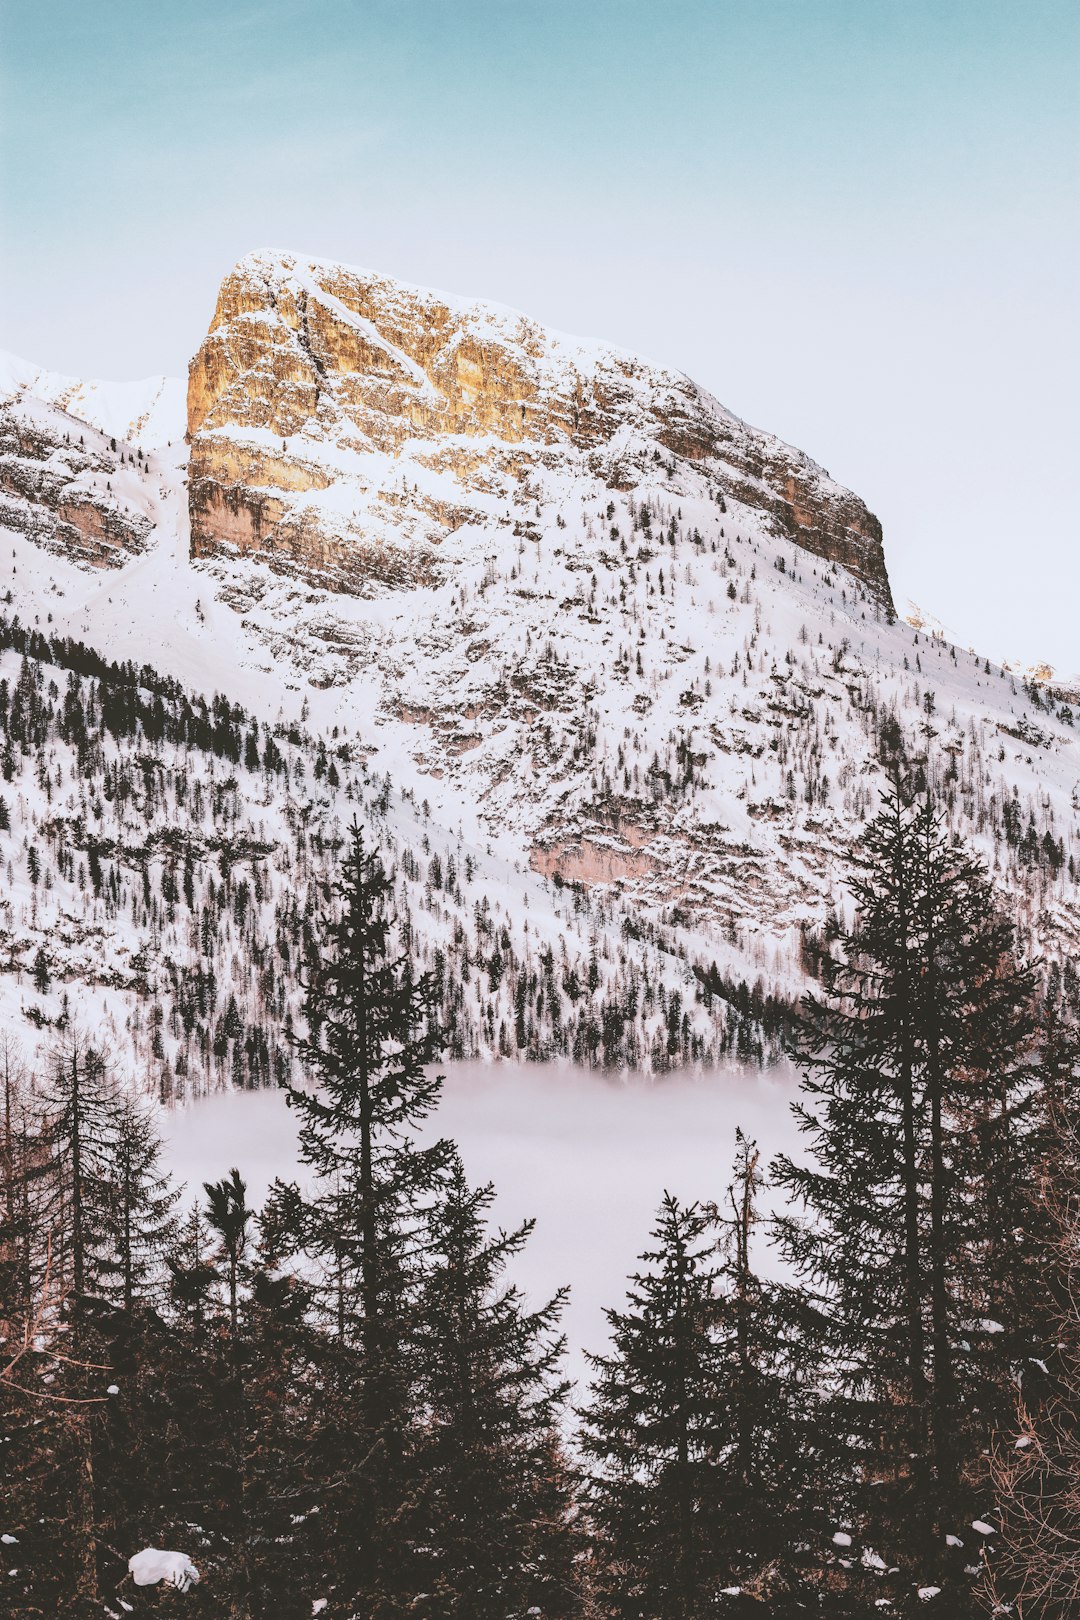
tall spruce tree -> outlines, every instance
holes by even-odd
[[[103,1275],[102,1260],[110,1242],[112,1209],[112,1174],[121,1106],[102,1052],[74,1033],[52,1055],[50,1081],[42,1102],[50,1117],[50,1153],[53,1172],[52,1209],[55,1230],[54,1261],[74,1297],[76,1308],[83,1295],[98,1291]]]
[[[1024,1183],[1032,1183],[1044,1144],[1034,1124],[1033,975],[1016,960],[1012,928],[997,915],[983,872],[946,835],[928,795],[913,803],[897,782],[862,840],[851,883],[858,919],[834,958],[826,997],[808,1002],[800,1050],[804,1100],[794,1111],[813,1153],[809,1164],[779,1157],[773,1176],[802,1207],[777,1222],[781,1244],[819,1313],[834,1402],[833,1428],[849,1438],[860,1534],[898,1571],[893,1595],[904,1602],[915,1587],[937,1585],[960,1614],[971,1587],[960,1546],[987,1499],[989,1479],[982,1457],[1008,1386],[1009,1359],[1033,1325],[1025,1320],[1024,1270],[1037,1242],[1022,1212]]]
[[[421,1420],[411,1461],[413,1506],[404,1521],[415,1590],[424,1592],[430,1620],[500,1620],[529,1613],[570,1617],[580,1611],[574,1558],[581,1545],[573,1523],[573,1497],[569,1470],[561,1454],[557,1425],[569,1386],[560,1372],[564,1343],[557,1329],[566,1291],[533,1310],[505,1276],[532,1232],[532,1221],[511,1232],[488,1233],[487,1216],[494,1194],[492,1187],[470,1188],[457,1158],[432,1212],[430,1249],[421,1296],[416,1339]]]
[[[581,1448],[594,1467],[590,1487],[591,1512],[597,1529],[596,1564],[603,1611],[624,1620],[701,1620],[717,1611],[729,1568],[725,1535],[727,1464],[732,1432],[717,1394],[723,1379],[722,1354],[715,1334],[716,1294],[719,1270],[714,1216],[696,1205],[687,1206],[665,1193],[653,1233],[654,1245],[640,1256],[645,1268],[633,1275],[625,1309],[607,1311],[612,1343],[607,1354],[590,1357],[594,1375],[589,1403],[582,1413]]]
[[[115,1133],[107,1159],[109,1213],[106,1239],[99,1262],[99,1288],[130,1313],[137,1303],[150,1303],[162,1297],[167,1255],[173,1240],[173,1212],[181,1194],[161,1165],[162,1145],[153,1120],[145,1108],[129,1097],[118,1101],[115,1120]]]
[[[355,822],[331,909],[322,921],[320,950],[307,991],[308,1034],[296,1047],[311,1086],[291,1085],[288,1100],[299,1116],[300,1158],[312,1175],[311,1189],[277,1185],[268,1214],[266,1239],[276,1259],[302,1253],[314,1266],[328,1332],[322,1438],[330,1493],[319,1527],[337,1549],[336,1594],[358,1614],[392,1613],[400,1603],[404,1577],[397,1540],[415,1405],[416,1360],[410,1353],[425,1240],[425,1213],[446,1172],[448,1144],[419,1145],[417,1129],[437,1103],[442,1079],[428,1071],[438,1049],[428,981],[415,979],[409,956],[392,950],[391,880]]]
[[[718,1349],[715,1399],[723,1414],[728,1441],[723,1458],[725,1504],[721,1544],[726,1561],[726,1582],[764,1602],[784,1603],[806,1588],[812,1549],[820,1545],[831,1488],[832,1447],[822,1426],[817,1393],[817,1344],[796,1291],[760,1277],[753,1263],[754,1232],[761,1222],[759,1203],[765,1184],[759,1149],[739,1131],[727,1198],[715,1212],[720,1239],[714,1332]]]

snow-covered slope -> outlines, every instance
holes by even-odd
[[[792,525],[779,465],[814,467],[781,445],[757,475],[731,468],[766,440],[681,380],[593,345],[574,345],[517,318],[331,267],[245,261],[224,286],[212,334],[193,366],[194,546],[178,421],[161,451],[124,463],[155,523],[139,555],[104,573],[15,529],[0,561],[0,587],[21,617],[176,676],[195,692],[223,691],[265,721],[300,721],[315,735],[344,737],[419,810],[427,838],[477,850],[504,874],[508,917],[546,901],[568,918],[592,896],[586,931],[615,961],[628,940],[653,937],[676,960],[788,997],[798,994],[829,909],[841,903],[844,862],[885,781],[887,761],[901,750],[936,784],[954,828],[985,854],[1006,902],[1050,957],[1080,953],[1080,738],[1070,700],[894,617],[865,546],[856,575],[835,554],[829,528],[866,509],[818,470],[798,474],[816,492],[816,524]],[[249,508],[278,501],[298,549],[269,522],[233,536],[207,526],[214,511]],[[733,438],[702,453],[669,433],[674,412]],[[476,391],[467,397],[462,371],[450,328],[467,332]],[[406,568],[382,566],[389,554],[436,561]],[[457,504],[452,526],[438,518],[438,503]],[[607,387],[603,409],[586,388]],[[626,392],[604,382],[613,366]]]
[[[87,381],[54,373],[0,350],[0,400],[5,402],[18,395],[29,395],[97,429],[104,435],[150,451],[182,438],[185,430],[185,392],[182,380],[161,375],[136,382]]]
[[[163,379],[135,385],[84,384],[48,373],[0,352],[0,521],[6,529],[26,535],[39,547],[96,568],[114,568],[146,550],[151,532],[161,527],[166,490],[161,477],[182,457],[183,420],[177,416],[178,386]],[[143,451],[143,437],[155,443],[160,426],[163,450]],[[175,448],[166,443],[169,435],[175,436]]]

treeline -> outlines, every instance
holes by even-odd
[[[185,1211],[165,1176],[151,1120],[113,1085],[107,1057],[66,1032],[43,1076],[4,1065],[0,1285],[5,1602],[23,1617],[169,1612],[273,1620],[424,1617],[428,1620],[704,1620],[711,1615],[969,1615],[997,1603],[1049,1619],[1074,1614],[1080,1466],[1075,1271],[1079,1052],[1076,981],[1021,961],[981,868],[943,833],[932,804],[894,787],[862,841],[853,879],[858,924],[831,939],[820,997],[807,1003],[797,1042],[805,1077],[796,1112],[808,1152],[766,1164],[756,1144],[738,1136],[730,1181],[689,1206],[668,1195],[585,1390],[570,1391],[563,1371],[562,1294],[540,1304],[522,1297],[510,1275],[530,1232],[491,1229],[491,1188],[469,1186],[455,1146],[422,1129],[439,1101],[435,988],[400,945],[391,879],[356,827],[317,932],[291,1099],[305,1173],[252,1210],[238,1169]],[[176,1549],[203,1577],[188,1593],[132,1586],[125,1561],[143,1547]],[[776,1217],[765,1209],[767,1178],[789,1201]],[[767,1235],[785,1264],[762,1263]]]
[[[661,1069],[717,1061],[733,1051],[750,1063],[776,1055],[776,1033],[761,1022],[745,985],[706,992],[655,926],[627,931],[616,898],[552,889],[548,916],[491,900],[480,853],[431,824],[425,810],[366,770],[359,750],[343,736],[313,739],[300,727],[261,722],[222,695],[205,701],[152,671],[110,662],[86,646],[0,620],[0,643],[21,653],[0,674],[0,866],[9,880],[0,900],[0,968],[34,990],[22,1013],[38,1029],[64,1030],[84,990],[106,989],[111,1042],[165,1103],[222,1088],[282,1084],[290,1075],[289,1034],[304,1018],[297,982],[317,948],[311,925],[352,815],[360,815],[394,879],[395,906],[417,961],[434,976],[448,1059],[494,1055],[540,1062],[565,1058],[588,1067]]]

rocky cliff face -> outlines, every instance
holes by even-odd
[[[539,531],[567,480],[631,494],[691,470],[722,508],[729,499],[765,514],[773,533],[847,569],[892,613],[879,523],[861,502],[803,454],[740,421],[690,380],[610,348],[563,337],[499,306],[454,300],[365,272],[285,254],[261,253],[243,259],[222,285],[209,333],[191,365],[188,393],[192,556],[247,556],[316,585],[362,594],[372,587],[436,584],[455,564]]]
[[[50,403],[17,388],[0,395],[0,524],[50,551],[95,567],[118,567],[144,550],[154,525],[153,502],[148,490],[149,468],[140,451],[98,431]]]

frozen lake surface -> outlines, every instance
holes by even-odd
[[[584,1351],[602,1349],[607,1339],[603,1307],[622,1304],[626,1277],[646,1243],[655,1210],[665,1189],[686,1200],[722,1199],[729,1179],[736,1126],[758,1141],[766,1162],[779,1148],[794,1149],[797,1139],[789,1108],[798,1078],[786,1063],[764,1072],[734,1068],[693,1077],[615,1079],[580,1069],[502,1063],[448,1065],[442,1103],[428,1134],[448,1135],[458,1143],[471,1181],[495,1183],[494,1219],[506,1227],[535,1216],[537,1227],[519,1263],[515,1278],[537,1302],[567,1282],[573,1290],[564,1321],[570,1345],[570,1373],[580,1380],[585,1373]],[[192,1190],[237,1166],[249,1185],[249,1202],[259,1205],[274,1177],[299,1177],[293,1117],[281,1092],[224,1092],[165,1115],[168,1165]],[[766,1254],[758,1253],[764,1270],[773,1269]]]

